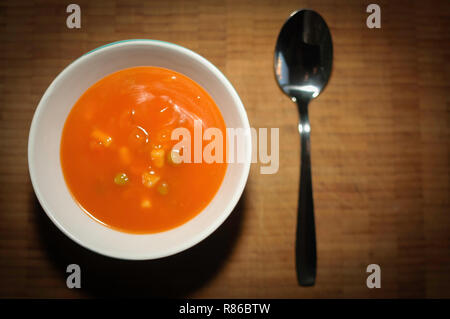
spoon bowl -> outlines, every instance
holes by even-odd
[[[305,98],[309,96],[309,99],[317,97],[325,87],[331,74],[333,53],[331,34],[323,18],[317,12],[310,10],[301,10],[293,13],[283,26],[279,34],[275,50],[275,59],[274,63],[277,82],[283,92],[292,98],[300,95]]]

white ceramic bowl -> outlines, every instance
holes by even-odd
[[[164,232],[153,234],[132,234],[116,231],[95,221],[80,209],[70,194],[64,180],[60,162],[60,143],[63,126],[71,108],[80,96],[93,84],[107,75],[121,69],[137,66],[155,66],[167,68],[182,73],[197,82],[212,96],[222,113],[227,127],[249,129],[249,122],[241,100],[231,84],[219,70],[203,57],[185,48],[174,44],[152,40],[126,40],[105,45],[90,52],[79,58],[63,70],[50,85],[40,101],[33,118],[29,134],[28,155],[29,169],[33,187],[39,201],[48,216],[59,229],[77,243],[95,252],[112,257],[131,260],[154,259],[168,256],[192,247],[216,230],[230,214],[240,198],[248,177],[251,159],[251,133],[245,134],[245,163],[229,163],[222,186],[209,205],[197,216],[181,226]]]

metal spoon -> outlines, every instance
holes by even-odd
[[[275,73],[278,84],[284,93],[297,103],[300,116],[300,120],[298,128],[301,136],[301,168],[296,241],[296,266],[298,283],[303,286],[311,286],[315,284],[316,270],[316,243],[310,157],[310,125],[308,115],[308,104],[310,100],[318,96],[326,85],[331,74],[333,53],[331,35],[325,22],[319,14],[311,10],[300,10],[292,14],[282,27],[276,44],[274,61]]]

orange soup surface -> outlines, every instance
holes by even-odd
[[[65,123],[61,143],[61,164],[65,180],[72,195],[87,214],[105,225],[121,231],[133,233],[151,233],[164,231],[181,225],[200,213],[212,199],[220,187],[227,168],[226,161],[209,163],[178,163],[183,150],[178,152],[172,147],[180,141],[171,139],[171,130],[182,127],[190,131],[193,153],[194,147],[194,120],[201,120],[203,131],[211,127],[218,128],[226,137],[226,127],[219,109],[207,92],[198,84],[182,74],[166,69],[154,67],[134,67],[110,74],[96,83],[83,94],[73,107]]]

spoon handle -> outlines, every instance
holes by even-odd
[[[299,130],[301,138],[301,162],[300,183],[298,209],[298,216],[296,238],[296,267],[298,283],[302,286],[311,286],[315,284],[316,270],[316,241],[314,215],[313,195],[312,188],[310,149],[310,125],[308,115],[308,101],[297,100],[300,116]]]

